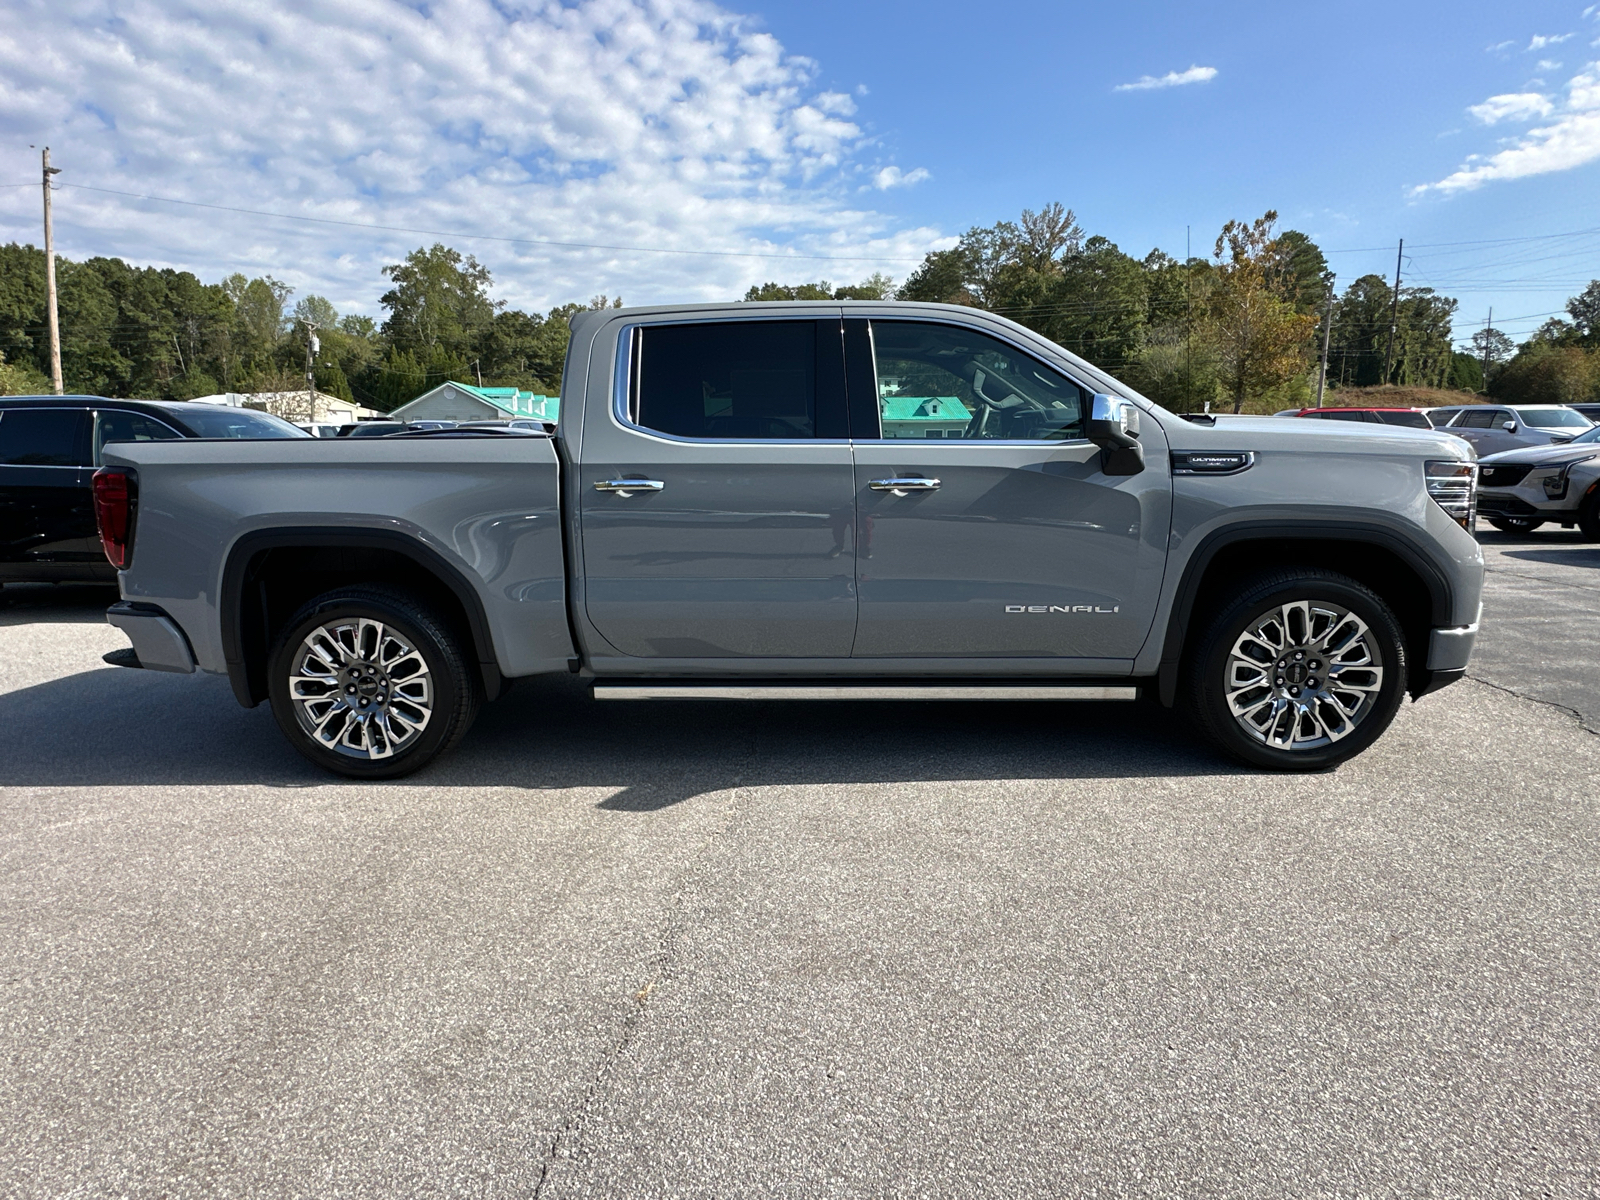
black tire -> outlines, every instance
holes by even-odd
[[[1578,515],[1578,525],[1585,542],[1600,542],[1600,485],[1591,485],[1590,489],[1581,502]]]
[[[433,612],[405,590],[378,586],[340,588],[310,600],[293,616],[276,641],[268,659],[270,707],[282,733],[307,759],[331,772],[358,779],[395,778],[414,772],[461,742],[483,701],[481,682],[457,634]],[[356,655],[342,650],[329,684],[303,683],[299,698],[292,691],[291,680],[305,664],[312,663],[306,641],[318,628],[331,627],[343,636],[372,627],[340,624],[362,620],[378,623],[392,635],[372,649],[380,633],[354,633],[369,644]],[[310,726],[321,716],[325,736],[331,728],[335,739],[319,738]],[[413,664],[417,655],[426,668],[426,679]],[[345,693],[359,684],[361,690],[346,700]],[[357,697],[368,702],[356,709]]]
[[[1389,727],[1405,694],[1406,659],[1404,637],[1396,617],[1380,597],[1354,579],[1323,569],[1290,567],[1258,574],[1242,580],[1232,595],[1203,622],[1184,663],[1185,710],[1201,732],[1221,750],[1254,766],[1286,771],[1313,771],[1334,767],[1364,751]],[[1339,690],[1339,699],[1314,702],[1315,713],[1302,718],[1292,716],[1298,702],[1288,697],[1287,688],[1301,681],[1292,672],[1327,669],[1315,656],[1293,662],[1295,644],[1316,646],[1315,638],[1286,637],[1284,686],[1264,679],[1261,695],[1240,692],[1247,704],[1275,697],[1293,730],[1283,735],[1292,740],[1308,730],[1323,729],[1321,744],[1312,736],[1294,750],[1271,744],[1270,736],[1247,732],[1229,705],[1227,684],[1237,664],[1236,685],[1251,678],[1248,663],[1232,656],[1237,642],[1275,609],[1303,601],[1324,605],[1323,615],[1341,609],[1364,622],[1367,654],[1382,671],[1380,680],[1358,666],[1355,645],[1339,633],[1332,644],[1346,646],[1337,656],[1347,660],[1340,676],[1372,691],[1364,693],[1349,717],[1339,708],[1357,693]],[[1320,635],[1326,638],[1339,632],[1342,620],[1323,616],[1317,620],[1334,620]],[[1350,727],[1333,738],[1327,737],[1334,717]],[[1262,664],[1268,671],[1277,669],[1269,660]],[[1254,642],[1243,648],[1256,652]],[[1316,684],[1316,674],[1304,676]]]
[[[1529,517],[1497,517],[1488,519],[1488,523],[1498,530],[1508,533],[1529,533],[1543,526],[1546,522],[1545,518]]]

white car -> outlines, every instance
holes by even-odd
[[[1508,532],[1528,532],[1554,520],[1566,528],[1579,527],[1586,541],[1600,541],[1600,426],[1594,426],[1565,444],[1526,447],[1488,456],[1480,461],[1478,513],[1497,529]]]

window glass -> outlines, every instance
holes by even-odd
[[[697,439],[793,439],[817,437],[817,322],[809,320],[711,323],[644,327],[636,333],[631,411],[636,424],[661,433]]]
[[[1454,424],[1455,428],[1488,429],[1496,422],[1496,416],[1504,416],[1496,410],[1475,408],[1463,411]]]
[[[198,438],[273,439],[295,437],[311,437],[309,433],[286,421],[266,413],[246,409],[196,403],[185,407],[175,417],[189,427]]]
[[[1411,428],[1430,429],[1431,425],[1425,416],[1418,412],[1413,412],[1393,411],[1378,414],[1382,422],[1387,424]]]
[[[872,330],[882,437],[888,439],[1078,440],[1085,436],[1084,416],[1089,394],[1065,377],[1000,340],[961,326],[907,321],[873,321]]]
[[[1357,422],[1367,422],[1374,419],[1371,415],[1364,412],[1354,411],[1325,410],[1311,415],[1326,420],[1333,420]]]
[[[86,410],[9,408],[0,413],[0,465],[55,466],[85,466],[86,439],[80,439],[80,431],[87,415]]]
[[[94,464],[100,464],[102,448],[108,443],[165,440],[181,436],[174,430],[160,421],[135,412],[114,410],[101,410],[95,414]]]
[[[1579,412],[1563,407],[1551,407],[1547,408],[1525,408],[1516,410],[1526,424],[1543,429],[1572,429],[1581,430],[1589,427],[1592,423]]]

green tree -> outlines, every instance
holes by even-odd
[[[414,250],[402,263],[385,266],[382,273],[394,284],[379,300],[389,314],[382,331],[392,345],[430,355],[437,348],[450,355],[465,359],[475,356],[476,343],[502,305],[487,295],[492,280],[490,270],[471,257],[437,243],[430,248]]]
[[[1525,347],[1489,381],[1489,395],[1504,403],[1521,404],[1568,404],[1600,401],[1600,356],[1576,346],[1560,346],[1535,342]]]
[[[1284,252],[1273,230],[1278,215],[1271,210],[1251,224],[1229,220],[1218,237],[1214,249],[1216,278],[1207,300],[1206,323],[1216,353],[1219,382],[1238,413],[1245,403],[1281,388],[1306,372],[1308,343],[1316,318],[1298,311],[1284,291],[1284,277],[1277,268]]]

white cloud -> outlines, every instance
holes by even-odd
[[[1557,45],[1568,40],[1575,35],[1571,32],[1558,35],[1534,35],[1531,39],[1526,51],[1531,52],[1541,50],[1548,46]]]
[[[1492,53],[1504,50],[1516,45],[1516,41],[1506,40],[1486,47],[1486,52]]]
[[[1213,67],[1192,66],[1183,72],[1172,71],[1161,77],[1145,75],[1135,82],[1117,85],[1113,90],[1117,92],[1158,89],[1191,84],[1208,82],[1217,76],[1218,70]]]
[[[1514,93],[1494,96],[1479,104],[1470,106],[1467,111],[1480,122],[1490,126],[1502,120],[1525,120],[1545,117],[1552,111],[1553,105],[1549,98],[1537,93]]]
[[[497,294],[518,306],[543,306],[608,291],[633,301],[737,296],[755,278],[858,277],[879,269],[903,276],[940,236],[934,229],[908,229],[850,199],[869,147],[850,96],[815,87],[817,68],[741,17],[704,0],[440,0],[311,0],[291,7],[248,0],[15,0],[0,31],[0,183],[37,177],[28,143],[52,144],[64,190],[57,196],[58,244],[64,255],[115,254],[136,262],[184,267],[211,281],[233,270],[271,274],[339,305],[375,312],[382,266],[422,243],[444,239],[494,268]],[[129,200],[71,187],[75,184],[365,224],[635,247],[853,256],[829,263],[550,247],[314,225]],[[20,188],[0,190],[0,240],[37,240],[37,197]]]
[[[1413,196],[1432,190],[1450,193],[1474,189],[1494,180],[1508,180],[1572,169],[1600,159],[1600,62],[1595,62],[1567,82],[1565,99],[1542,110],[1524,105],[1519,113],[1506,112],[1504,116],[1552,118],[1549,123],[1529,130],[1505,148],[1487,157],[1470,156],[1457,171],[1437,182],[1413,189]],[[1478,110],[1492,110],[1497,101],[1527,101],[1528,95],[1494,97],[1470,111],[1489,124],[1501,116],[1484,117]]]
[[[1536,64],[1536,69],[1540,71],[1551,72],[1559,70],[1563,66],[1563,62],[1546,59],[1541,59]]]
[[[888,166],[877,172],[873,177],[873,187],[879,190],[885,190],[896,187],[912,186],[930,177],[929,172],[924,168],[916,168],[909,172],[902,172],[900,168],[895,166]]]

